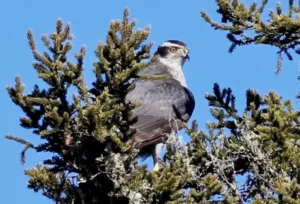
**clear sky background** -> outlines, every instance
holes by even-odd
[[[216,6],[215,1],[175,1],[168,0],[162,1],[117,1],[75,1],[68,0],[60,1],[56,0],[48,1],[29,0],[23,1],[10,0],[1,2],[0,11],[1,30],[0,35],[1,42],[0,47],[0,89],[1,105],[0,150],[1,168],[0,203],[17,204],[54,203],[45,197],[25,188],[28,178],[24,174],[24,169],[33,167],[46,156],[38,155],[33,151],[27,151],[27,163],[23,166],[19,164],[20,152],[23,147],[17,143],[4,139],[4,134],[13,134],[24,138],[35,143],[39,141],[36,135],[32,134],[30,130],[25,130],[20,127],[18,118],[23,114],[21,110],[11,102],[5,88],[9,84],[13,85],[15,76],[20,75],[23,82],[26,86],[26,93],[32,90],[33,85],[40,82],[35,71],[32,67],[33,58],[27,42],[26,34],[28,29],[32,27],[37,44],[39,52],[45,49],[40,41],[42,34],[48,34],[55,31],[56,20],[61,17],[64,22],[70,22],[72,26],[72,32],[75,36],[73,53],[79,49],[82,44],[87,46],[87,55],[85,59],[85,72],[86,80],[90,82],[94,79],[91,72],[93,63],[96,59],[94,52],[98,41],[104,41],[107,29],[111,19],[121,19],[124,8],[129,7],[131,14],[131,18],[137,19],[137,28],[143,28],[147,25],[151,24],[151,33],[148,40],[155,42],[152,53],[159,44],[168,39],[178,39],[187,43],[191,52],[191,60],[187,62],[184,69],[189,87],[195,95],[197,103],[193,118],[198,120],[200,127],[204,129],[205,122],[211,120],[204,94],[212,91],[213,83],[218,82],[221,87],[231,87],[237,99],[238,110],[243,111],[245,100],[245,91],[249,88],[256,89],[262,94],[274,90],[281,94],[285,99],[291,99],[297,107],[295,96],[300,89],[299,82],[296,78],[299,73],[298,56],[294,56],[294,61],[289,61],[285,58],[283,65],[283,73],[275,75],[276,59],[276,49],[265,46],[254,46],[240,47],[232,55],[227,52],[230,44],[226,38],[226,33],[221,31],[215,31],[200,17],[200,10],[205,10],[217,21],[220,17],[216,12]],[[275,8],[275,2],[271,1],[270,7]]]

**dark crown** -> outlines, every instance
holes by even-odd
[[[165,42],[169,42],[175,44],[176,44],[187,47],[187,46],[184,42],[177,40],[169,40]]]

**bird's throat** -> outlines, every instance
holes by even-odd
[[[178,61],[174,60],[175,61],[171,61],[168,59],[160,58],[159,61],[166,66],[171,77],[179,81],[180,82],[182,86],[187,87],[186,80],[183,71],[183,63],[182,61]]]

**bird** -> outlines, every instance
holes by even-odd
[[[159,157],[158,155],[163,144],[167,139],[168,134],[172,133],[176,133],[183,127],[182,124],[188,122],[191,117],[195,107],[195,99],[193,93],[188,89],[185,77],[183,71],[183,67],[186,61],[190,59],[190,54],[188,46],[184,42],[177,40],[168,40],[159,45],[153,56],[157,58],[138,74],[143,75],[158,76],[165,75],[161,79],[149,80],[138,78],[135,83],[135,88],[127,94],[126,99],[132,103],[139,103],[140,105],[133,110],[133,114],[137,117],[137,121],[133,126],[136,130],[135,135],[129,140],[127,144],[130,148],[134,148],[139,150],[138,155],[144,159],[151,155],[153,159],[153,171],[159,171],[159,166],[158,162]]]

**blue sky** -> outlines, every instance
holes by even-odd
[[[189,45],[191,52],[191,60],[187,62],[184,69],[189,87],[195,95],[197,103],[193,118],[198,120],[202,129],[206,121],[211,120],[208,110],[207,102],[204,98],[204,93],[212,91],[213,82],[217,82],[223,87],[231,87],[237,99],[237,106],[242,112],[245,102],[245,91],[249,88],[255,89],[263,94],[275,89],[286,99],[291,99],[297,107],[295,96],[300,89],[296,78],[299,72],[298,57],[294,55],[294,61],[285,60],[283,64],[283,73],[275,75],[276,57],[276,49],[265,46],[250,46],[238,48],[232,55],[227,52],[230,44],[225,36],[225,32],[215,31],[200,17],[200,10],[205,9],[216,21],[221,18],[215,13],[216,7],[215,1],[196,1],[185,3],[181,1],[175,2],[170,0],[160,1],[127,1],[107,1],[103,4],[98,1],[85,1],[87,2],[69,0],[61,1],[55,0],[46,2],[44,1],[32,0],[20,1],[13,0],[2,2],[0,16],[2,30],[0,34],[1,43],[0,50],[1,67],[0,72],[0,88],[1,104],[0,108],[2,113],[0,133],[0,152],[2,164],[0,171],[2,179],[0,203],[18,204],[23,203],[53,203],[46,198],[26,188],[27,178],[24,174],[24,169],[35,166],[37,162],[42,161],[45,155],[38,155],[32,151],[27,152],[27,162],[23,167],[19,163],[20,152],[23,147],[17,143],[4,139],[4,134],[13,134],[34,142],[38,142],[37,136],[33,135],[30,130],[25,130],[20,127],[18,118],[23,114],[19,108],[12,103],[4,87],[9,84],[14,84],[15,75],[20,75],[23,83],[27,86],[25,92],[29,92],[35,83],[41,83],[31,65],[33,60],[27,41],[26,34],[28,29],[32,27],[37,44],[38,51],[45,50],[40,40],[42,34],[48,34],[54,31],[56,20],[61,17],[64,22],[70,22],[72,26],[72,32],[75,36],[73,53],[79,49],[82,44],[87,46],[87,56],[85,60],[85,72],[86,80],[90,82],[94,79],[91,73],[92,62],[96,60],[94,53],[98,41],[104,41],[107,29],[111,19],[121,19],[123,10],[126,6],[130,9],[131,17],[137,19],[137,28],[143,28],[147,25],[151,24],[151,33],[148,40],[155,43],[152,52],[162,42],[169,39],[176,39],[184,41]],[[275,3],[270,7],[275,7]]]

